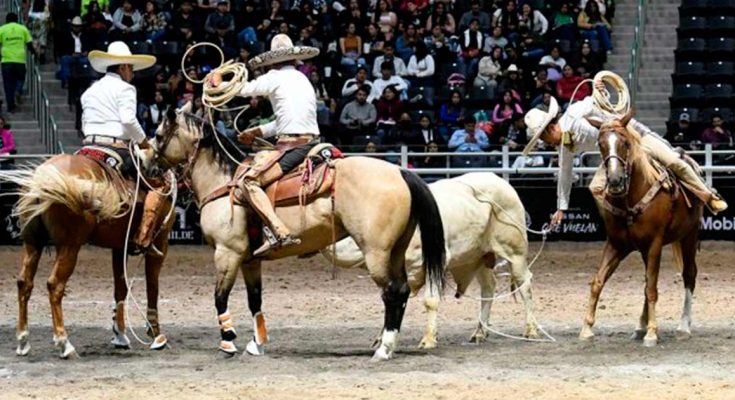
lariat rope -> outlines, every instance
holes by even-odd
[[[592,96],[597,109],[601,111],[609,117],[618,118],[628,113],[631,107],[629,90],[624,80],[618,75],[610,71],[604,70],[597,73],[593,79],[585,79],[578,84],[573,92],[570,102],[570,106],[575,102],[576,94],[579,88],[585,84],[592,83]],[[598,81],[602,82],[613,89],[617,92],[617,103],[613,104],[610,100],[610,94],[606,89],[602,91],[595,88],[594,83]]]

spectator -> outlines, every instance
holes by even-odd
[[[101,43],[106,41],[108,32],[111,24],[105,17],[98,1],[92,0],[87,6],[82,8],[82,20],[87,32],[92,36],[90,37],[95,38],[97,43]]]
[[[346,35],[339,39],[339,45],[342,56],[341,64],[350,69],[348,73],[354,73],[355,67],[356,65],[365,63],[365,61],[362,57],[363,47],[361,37],[357,35],[357,28],[355,23],[352,22],[347,25]]]
[[[711,119],[711,126],[705,129],[702,134],[702,142],[705,144],[711,144],[714,149],[715,149],[721,146],[726,147],[733,147],[733,136],[730,130],[724,128],[723,126],[724,122],[722,116],[718,114],[714,114]]]
[[[397,38],[395,45],[395,51],[398,56],[406,63],[414,53],[416,44],[420,41],[420,37],[418,36],[416,26],[412,24],[409,24],[404,31],[402,35]]]
[[[10,126],[6,124],[5,118],[0,115],[0,156],[12,155],[17,153],[13,132],[10,130]],[[12,159],[8,160],[3,160],[0,164],[0,169],[11,169],[14,163]]]
[[[397,122],[404,109],[404,105],[399,98],[398,93],[393,86],[386,86],[382,95],[375,105],[377,112],[377,122],[376,135],[381,139],[381,143],[385,144],[390,143],[395,143],[397,134],[396,129]]]
[[[404,26],[410,25],[414,25],[415,28],[419,36],[423,35],[425,26],[425,20],[423,10],[418,8],[418,2],[428,5],[428,0],[407,0],[402,3],[407,6],[402,11],[400,20],[403,22]]]
[[[454,34],[456,29],[456,24],[453,16],[446,11],[446,4],[437,1],[434,5],[432,13],[426,20],[426,31],[431,32],[434,26],[439,26],[443,34],[450,36]]]
[[[317,69],[309,74],[309,80],[314,89],[317,102],[317,120],[319,125],[322,126],[327,127],[331,125],[331,117],[336,108],[336,103],[329,95],[323,82],[320,74]]]
[[[266,17],[258,27],[257,29],[260,42],[261,41],[270,40],[270,37],[279,29],[280,24],[286,20],[286,13],[282,8],[282,3],[278,0],[271,0],[271,5]]]
[[[520,72],[518,68],[515,64],[511,64],[505,72],[503,77],[498,86],[497,91],[501,93],[508,91],[512,92],[514,98],[519,101],[521,100],[521,93],[525,93],[523,89],[524,87]]]
[[[256,30],[263,22],[263,16],[260,10],[257,9],[254,0],[245,0],[241,11],[237,13],[234,13],[236,27],[241,30],[238,34],[238,39],[241,44],[247,44],[251,46],[255,45],[258,41],[257,31]]]
[[[544,15],[539,11],[533,9],[529,3],[524,3],[521,9],[521,13],[519,17],[519,28],[525,27],[533,34],[540,36],[545,35],[548,30],[548,21]]]
[[[580,33],[583,38],[589,40],[593,40],[598,39],[602,44],[604,50],[609,54],[611,53],[613,47],[610,35],[612,27],[601,13],[597,1],[588,1],[583,11],[580,13],[577,20],[577,24],[580,29]]]
[[[229,2],[226,0],[217,0],[216,11],[210,14],[209,15],[206,20],[204,29],[209,35],[215,34],[218,29],[223,29],[219,27],[225,26],[226,33],[234,32],[235,29],[234,18],[228,11],[229,7]]]
[[[416,9],[420,12],[427,10],[431,0],[402,0],[399,9],[402,11],[409,11],[412,5],[416,7]]]
[[[394,56],[394,45],[390,42],[385,42],[383,50],[385,55],[379,56],[375,59],[373,70],[373,77],[378,78],[382,76],[382,65],[387,62],[390,69],[390,73],[393,75],[401,76],[407,76],[407,71],[406,66],[403,60]]]
[[[509,41],[515,43],[517,40],[517,33],[520,21],[516,6],[515,0],[505,0],[505,7],[499,8],[494,12],[492,25],[501,27]]]
[[[380,65],[381,77],[373,82],[373,86],[371,95],[369,101],[380,98],[383,94],[385,88],[393,85],[397,93],[401,93],[408,89],[406,83],[401,77],[395,75],[391,75],[391,62],[385,61]]]
[[[198,16],[194,15],[191,0],[183,0],[177,12],[172,19],[173,33],[173,39],[179,41],[188,42],[192,42],[198,39],[201,35],[201,31],[202,23]]]
[[[576,72],[570,64],[564,65],[563,76],[556,84],[556,93],[562,107],[565,107],[572,99],[572,95],[577,87],[584,79],[580,76],[576,75]],[[591,94],[591,86],[588,84],[584,84],[579,87],[573,99],[575,101],[580,101]]]
[[[523,26],[519,28],[518,43],[518,48],[521,53],[522,61],[524,66],[528,67],[536,64],[536,63],[544,54],[544,44],[541,40],[541,37],[529,31],[528,27]]]
[[[505,137],[500,140],[501,142],[509,147],[510,151],[522,151],[527,142],[526,127],[524,120],[524,113],[515,113],[511,116],[508,131]]]
[[[693,140],[697,139],[696,135],[693,130],[690,119],[690,115],[685,112],[680,114],[677,123],[677,125],[670,140],[674,144],[682,144],[691,142]]]
[[[94,38],[92,34],[86,33],[82,30],[83,26],[81,17],[77,16],[72,19],[70,31],[55,38],[56,41],[57,51],[60,56],[60,68],[57,74],[57,79],[61,80],[63,88],[66,88],[71,74],[72,67],[75,62],[86,65],[87,61],[86,55],[94,48]]]
[[[501,72],[502,49],[496,46],[491,53],[480,60],[478,68],[478,74],[474,80],[473,85],[474,87],[478,88],[485,87],[488,99],[495,99],[497,84],[498,84],[496,79]]]
[[[350,23],[354,23],[356,27],[360,27],[361,29],[366,26],[366,22],[367,20],[360,7],[358,0],[349,0],[348,7],[339,13],[339,17],[341,21],[340,25],[346,29]]]
[[[460,31],[464,31],[468,29],[473,20],[477,20],[479,27],[479,29],[485,32],[489,31],[491,26],[491,20],[489,15],[485,12],[481,10],[481,5],[479,0],[472,0],[470,4],[470,10],[464,13],[460,19],[459,23],[459,27]]]
[[[385,41],[383,35],[380,31],[378,25],[374,23],[370,23],[367,27],[367,32],[363,42],[364,50],[369,50],[364,55],[367,63],[373,64],[379,56],[383,54]]]
[[[444,142],[448,142],[451,132],[460,126],[462,120],[465,116],[466,111],[465,110],[462,103],[462,94],[457,90],[452,90],[450,97],[449,102],[441,105],[439,113],[439,125],[438,130]]]
[[[355,94],[355,99],[347,104],[342,111],[340,117],[340,122],[345,132],[340,141],[346,145],[352,144],[354,136],[369,132],[372,127],[375,123],[377,119],[377,114],[375,106],[367,101],[369,90],[367,87],[360,87]]]
[[[49,19],[50,15],[48,8],[48,4],[49,0],[33,0],[29,2],[30,9],[28,11],[28,25],[31,34],[33,46],[41,64],[45,64],[45,58],[47,43]]]
[[[419,119],[419,125],[417,129],[418,137],[420,143],[425,145],[429,145],[432,143],[443,143],[443,139],[435,130],[430,116],[426,114],[422,114]]]
[[[531,106],[534,107],[542,101],[544,94],[549,93],[554,93],[556,88],[555,84],[548,79],[548,75],[546,69],[542,68],[538,70],[534,79],[534,88],[530,92],[528,97],[532,99]]]
[[[33,53],[32,39],[29,30],[24,26],[18,23],[18,15],[14,13],[8,13],[6,17],[6,23],[0,27],[0,46],[1,48],[0,59],[7,110],[11,113],[15,112],[16,106],[16,101],[20,101],[21,93],[23,88],[26,71],[26,49]]]
[[[492,27],[492,35],[485,39],[484,52],[490,54],[495,47],[499,47],[502,49],[508,45],[508,40],[503,36],[503,32],[502,27],[498,26]]]
[[[561,77],[561,72],[567,62],[561,55],[561,51],[559,47],[555,45],[551,49],[549,54],[542,57],[540,61],[539,60],[539,65],[547,68],[547,73],[550,80],[555,81],[559,80]]]
[[[343,97],[347,98],[351,98],[357,91],[360,87],[366,87],[371,93],[373,85],[371,81],[367,80],[368,72],[366,66],[359,66],[356,73],[355,77],[347,80],[344,84],[341,93]]]
[[[504,91],[500,101],[495,107],[492,114],[492,121],[496,126],[500,126],[508,121],[509,122],[514,113],[523,114],[523,110],[520,104],[513,96],[512,91]],[[501,135],[507,131],[507,127],[505,127],[505,132],[502,133],[503,129],[501,126]]]
[[[607,15],[607,6],[605,2],[605,0],[592,0],[594,1],[591,1],[596,3],[599,10],[602,15]],[[580,0],[578,5],[580,9],[584,10],[587,6],[588,0]]]
[[[396,28],[398,20],[396,15],[391,9],[390,3],[386,0],[378,0],[378,5],[377,9],[373,15],[371,22],[376,23],[379,27],[381,32],[385,34]]]
[[[440,156],[432,156],[430,155],[418,160],[417,165],[418,168],[442,168],[446,167],[446,162],[444,157]],[[439,153],[439,144],[435,142],[429,142],[425,147],[425,152],[430,153]],[[440,175],[422,175],[422,178],[428,182],[432,182],[444,178]]]
[[[433,104],[433,94],[435,67],[435,63],[433,57],[428,52],[426,45],[422,42],[418,42],[416,45],[416,52],[411,57],[408,64],[407,71],[408,78],[413,87],[424,87],[424,94],[427,98],[426,100]]]
[[[481,130],[476,128],[476,120],[472,115],[464,119],[464,129],[461,129],[454,132],[448,144],[449,149],[455,150],[457,152],[481,152],[489,147],[489,141],[487,135]]]
[[[225,20],[221,20],[217,22],[216,29],[214,34],[208,35],[208,41],[216,45],[222,49],[226,60],[237,57],[238,53],[238,47],[237,40],[232,30]]]
[[[407,112],[401,112],[397,125],[395,141],[397,145],[406,145],[411,147],[424,144],[418,130],[414,125],[411,115]]]
[[[566,2],[562,2],[554,15],[554,19],[552,27],[552,38],[559,40],[575,41],[577,32],[576,25],[574,18],[569,11],[569,4]]]
[[[464,31],[461,41],[461,54],[458,60],[466,76],[475,76],[481,50],[484,46],[484,35],[479,30],[479,22],[477,19],[473,19],[469,24],[469,28]]]
[[[91,6],[93,2],[97,4],[96,11],[99,11],[101,13],[110,13],[110,0],[81,0],[81,16],[84,20],[84,17],[92,10]],[[52,13],[54,13],[59,9],[55,6]]]
[[[429,36],[425,37],[424,41],[430,52],[434,57],[438,64],[451,62],[455,60],[456,56],[451,50],[449,41],[439,26],[434,26]]]
[[[157,41],[163,38],[166,33],[166,28],[168,23],[166,15],[164,12],[160,11],[157,5],[154,1],[150,0],[145,3],[145,12],[143,18],[143,24],[146,40]]]
[[[218,3],[217,5],[217,0],[197,0],[197,9],[201,15],[205,15],[205,16],[216,10]]]
[[[111,31],[111,35],[114,40],[129,41],[134,41],[142,38],[143,19],[138,10],[133,8],[132,0],[123,0],[122,6],[117,9],[113,16],[113,27]]]
[[[580,68],[584,69],[586,75],[579,74],[586,79],[591,78],[598,72],[602,69],[602,63],[597,55],[593,52],[589,42],[586,41],[581,44],[580,50],[576,59],[575,64]]]
[[[147,136],[150,138],[155,136],[155,132],[159,124],[165,118],[169,105],[167,101],[165,101],[164,93],[157,89],[154,93],[153,101],[148,104],[140,103],[138,107],[138,118]]]

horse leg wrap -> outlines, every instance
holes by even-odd
[[[116,303],[114,312],[112,329],[114,337],[111,342],[114,346],[116,348],[126,349],[130,348],[130,342],[129,338],[125,334],[126,327],[125,326],[125,314],[124,307],[125,305],[124,300]]]
[[[224,352],[229,354],[233,354],[237,352],[237,348],[233,343],[237,336],[234,328],[234,324],[230,313],[227,311],[218,316],[218,318],[221,330],[221,335],[220,350]]]
[[[262,345],[267,343],[269,339],[267,333],[264,314],[261,312],[259,312],[254,315],[254,340],[257,344]]]

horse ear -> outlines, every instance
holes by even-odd
[[[174,106],[170,106],[167,111],[166,114],[167,117],[169,122],[171,123],[175,122],[177,114],[176,115],[176,110]]]
[[[596,119],[586,118],[585,118],[591,125],[598,129],[600,129],[602,125],[602,122]]]
[[[630,107],[629,111],[626,113],[620,121],[621,125],[623,126],[627,126],[634,114],[634,108],[632,107]]]

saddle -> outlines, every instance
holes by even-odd
[[[118,192],[125,193],[129,199],[134,198],[135,182],[125,176],[122,169],[125,161],[116,148],[97,145],[85,145],[73,154],[83,156],[96,162],[102,169],[109,180]],[[145,191],[140,190],[137,199],[137,203],[143,203],[145,196]]]

